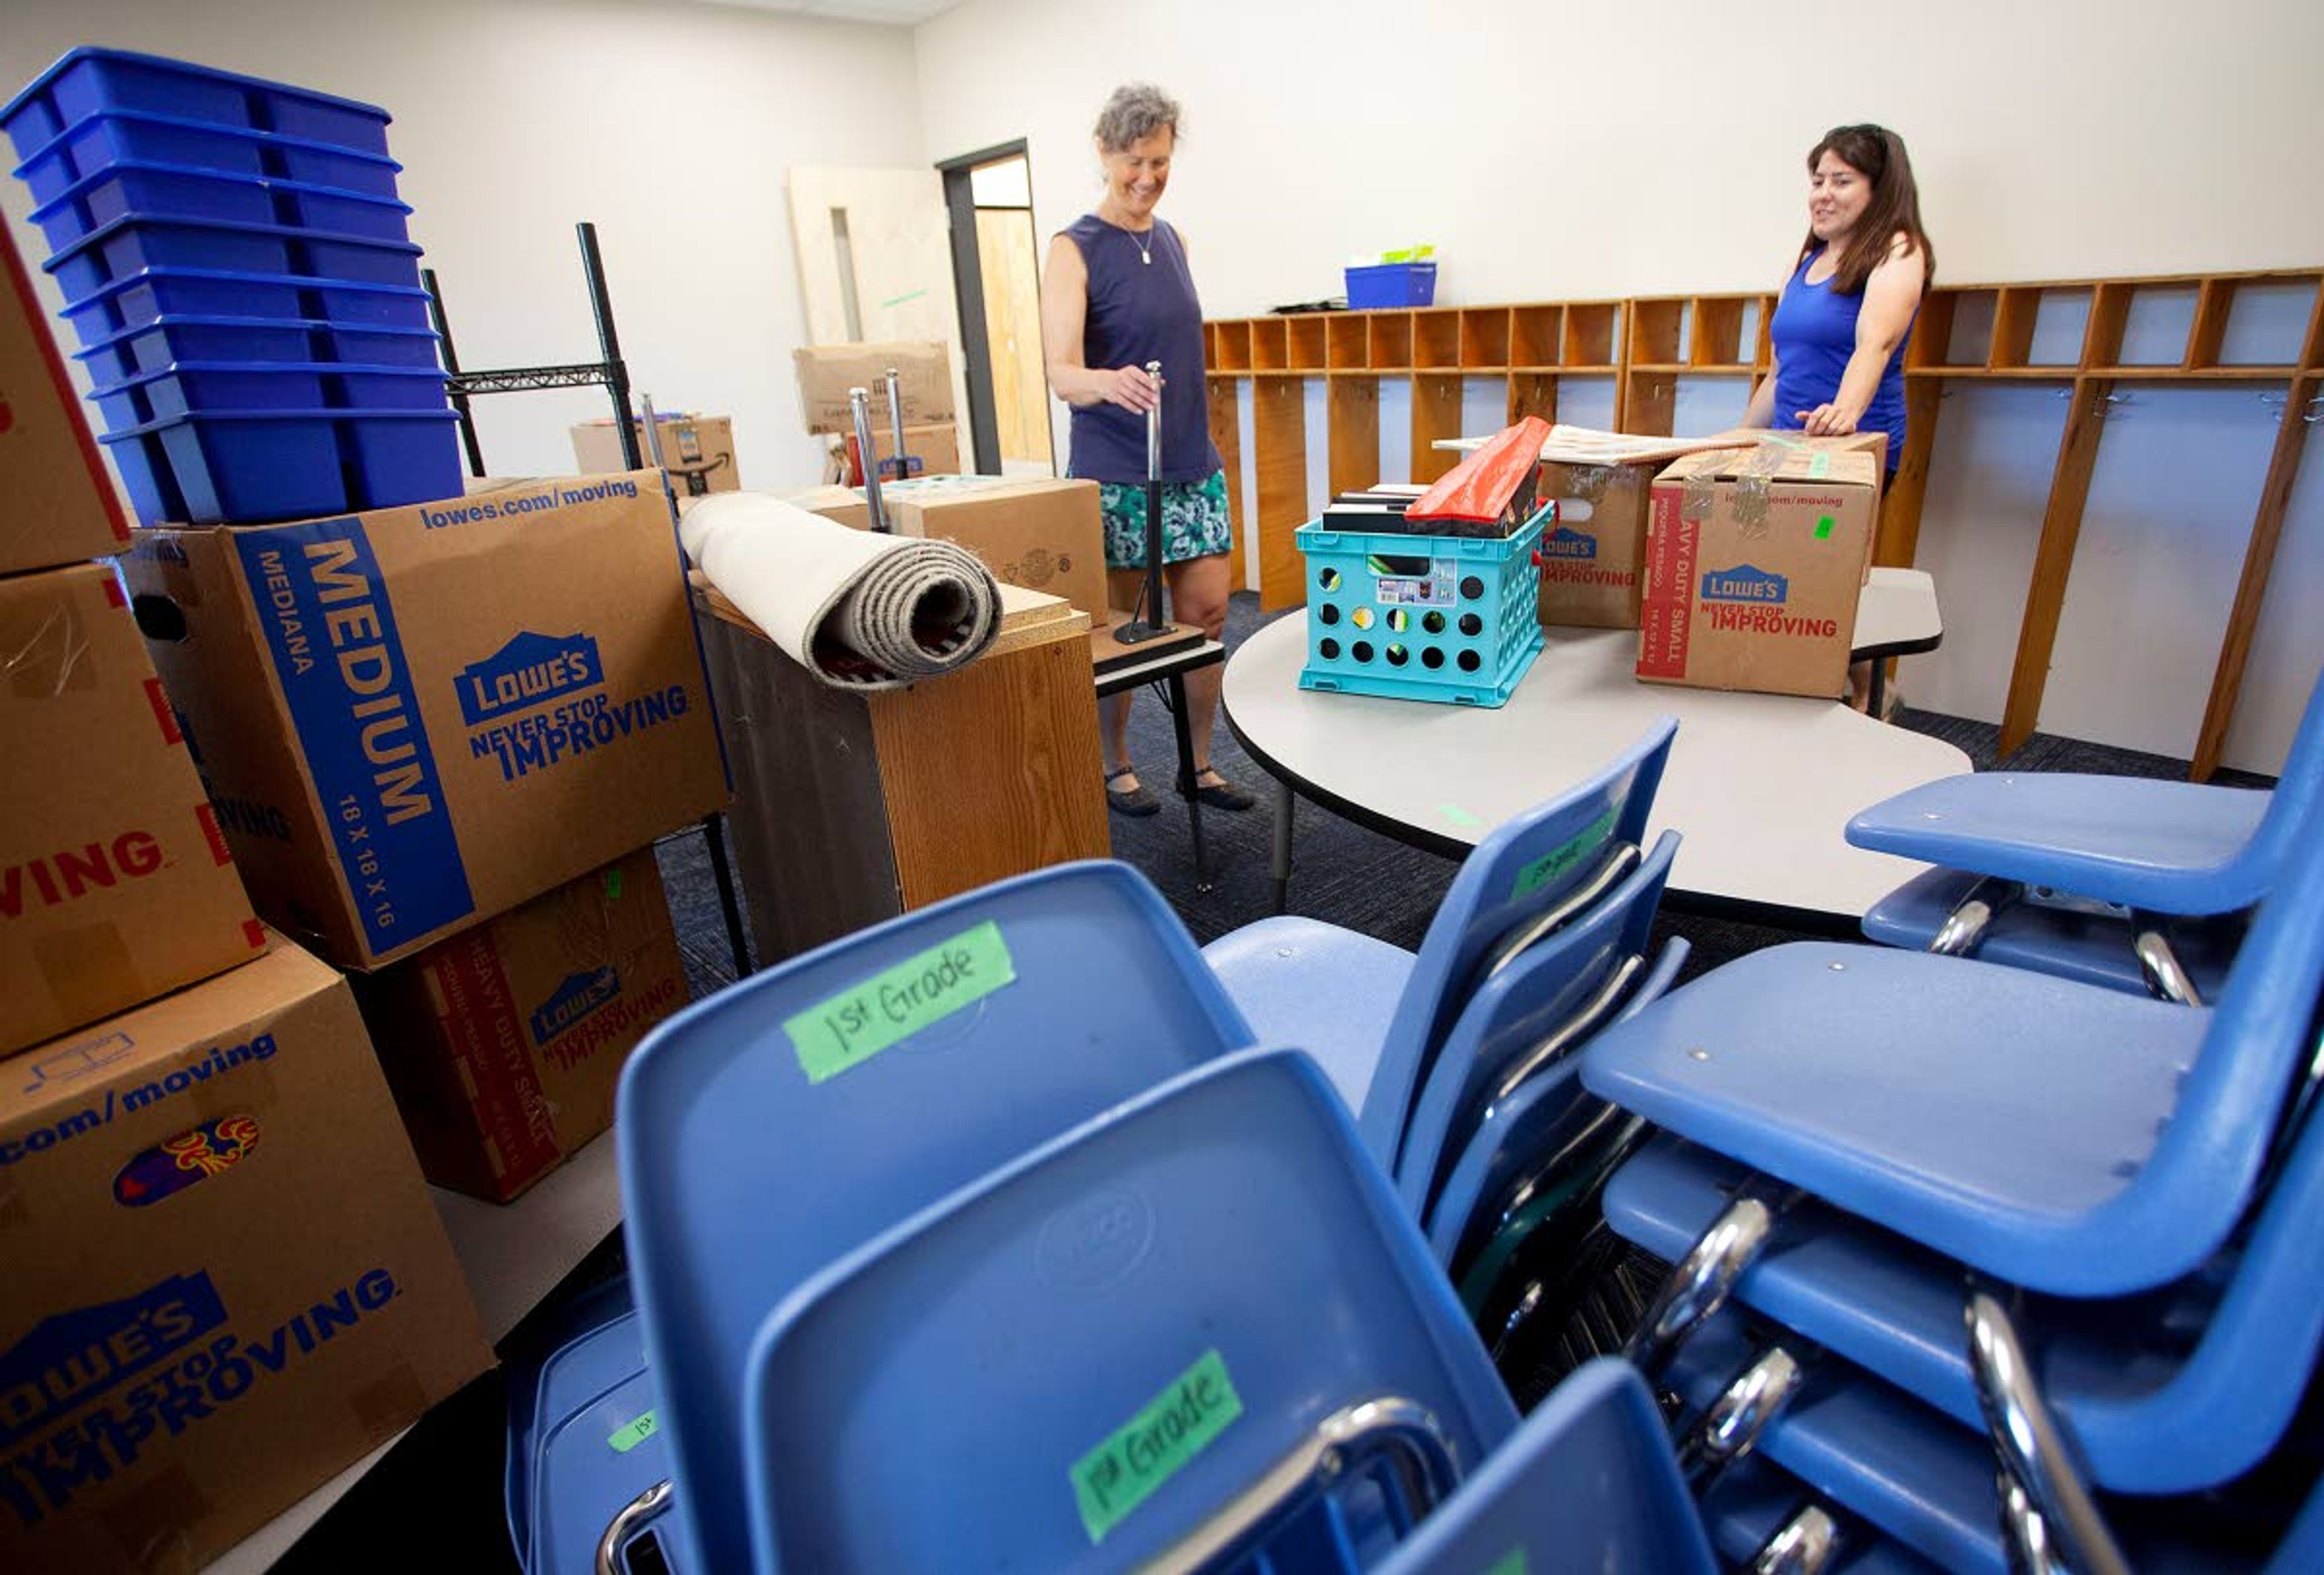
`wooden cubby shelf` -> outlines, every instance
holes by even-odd
[[[1882,565],[1912,564],[1945,382],[2061,384],[2071,399],[2044,515],[2001,731],[2004,757],[2025,741],[2037,720],[2108,393],[2116,382],[2242,383],[2285,390],[2274,446],[2193,753],[2193,777],[2208,778],[2221,759],[2314,405],[2324,399],[2324,267],[2199,274],[1941,285],[1923,299],[1905,353],[1909,439],[1884,505],[1875,554]],[[1411,481],[1432,481],[1456,462],[1432,444],[1461,434],[1466,382],[1503,376],[1508,416],[1557,419],[1561,384],[1576,378],[1613,380],[1616,426],[1646,436],[1671,434],[1683,378],[1748,378],[1769,370],[1775,295],[1721,292],[1587,300],[1446,306],[1210,321],[1204,335],[1213,386],[1231,415],[1239,379],[1263,390],[1250,461],[1259,479],[1258,521],[1248,556],[1261,566],[1262,603],[1271,611],[1305,599],[1291,532],[1305,518],[1305,436],[1297,378],[1327,373],[1333,487],[1369,483],[1378,466],[1379,382],[1388,377],[1409,385]]]

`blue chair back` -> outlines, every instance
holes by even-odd
[[[1483,1242],[1529,1199],[1536,1186],[1606,1132],[1599,1115],[1614,1110],[1581,1088],[1579,1057],[1569,1056],[1487,1108],[1455,1156],[1425,1226],[1433,1254],[1446,1270],[1458,1276]],[[1674,936],[1625,999],[1612,1021],[1624,1020],[1669,991],[1691,951],[1683,938]]]
[[[1508,1083],[1523,1073],[1546,1040],[1593,1009],[1610,1021],[1619,1003],[1607,996],[1629,987],[1644,972],[1657,907],[1681,839],[1675,832],[1665,832],[1642,863],[1584,913],[1511,960],[1469,997],[1428,1066],[1392,1175],[1412,1217],[1426,1222],[1443,1178],[1489,1107],[1515,1091]],[[1574,1061],[1579,1044],[1565,1045],[1559,1062]],[[1549,1068],[1533,1066],[1528,1076],[1538,1077]]]
[[[523,1345],[510,1349],[503,1366],[507,1383],[508,1438],[503,1469],[504,1508],[518,1563],[528,1562],[531,1525],[534,1463],[544,1428],[543,1415],[552,1423],[612,1379],[590,1376],[576,1380],[570,1377],[580,1369],[574,1360],[606,1324],[622,1319],[630,1322],[628,1341],[635,1353],[639,1340],[626,1276],[618,1276],[579,1293],[557,1311],[549,1327],[527,1330]]]
[[[2269,806],[2257,829],[2221,878],[2263,891],[2288,864],[2302,828],[2318,824],[2319,806],[2324,806],[2324,670],[2311,682],[2310,697]]]
[[[1250,1030],[1158,892],[1126,864],[1096,862],[1061,866],[995,884],[862,932],[752,977],[662,1024],[633,1055],[621,1080],[617,1135],[632,1268],[678,1481],[676,1520],[688,1570],[730,1571],[747,1564],[739,1395],[750,1342],[770,1310],[808,1276],[902,1219],[1081,1121],[1250,1038]]]
[[[1391,1024],[1360,1119],[1366,1143],[1384,1165],[1395,1170],[1412,1102],[1423,1086],[1435,1051],[1455,1022],[1494,952],[1599,873],[1612,850],[1643,850],[1646,825],[1678,723],[1664,715],[1639,741],[1593,777],[1494,830],[1464,860],[1426,933]]]
[[[1397,1396],[1431,1413],[1458,1470],[1472,1469],[1517,1427],[1517,1414],[1489,1361],[1320,1068],[1299,1052],[1258,1049],[1222,1059],[1094,1121],[944,1202],[815,1277],[765,1322],[743,1387],[756,1570],[890,1572],[1137,1567],[1222,1524],[1237,1525],[1210,1568],[1264,1545],[1271,1523],[1224,1512],[1348,1407]]]
[[[1644,1575],[1706,1575],[1717,1569],[1700,1515],[1689,1497],[1657,1411],[1637,1370],[1616,1358],[1600,1358],[1576,1369],[1526,1418],[1516,1433],[1381,1565],[1378,1575],[1487,1575],[1504,1569],[1531,1575],[1602,1575],[1610,1570]]]
[[[540,1575],[587,1575],[610,1520],[622,1506],[672,1475],[668,1440],[659,1428],[659,1389],[651,1374],[640,1369],[611,1386],[548,1430],[541,1439],[531,1552],[525,1567]],[[674,1528],[667,1514],[653,1524],[652,1533],[658,1539]],[[694,1570],[680,1558],[664,1560],[672,1570]]]

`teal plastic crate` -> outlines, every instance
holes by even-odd
[[[1302,688],[1497,708],[1505,704],[1545,643],[1538,618],[1539,566],[1534,554],[1555,507],[1546,503],[1517,534],[1502,539],[1325,530],[1318,520],[1299,528],[1294,537],[1305,559],[1308,656],[1299,678]]]

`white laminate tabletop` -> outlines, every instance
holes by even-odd
[[[1873,721],[1839,702],[1639,683],[1634,676],[1636,631],[1556,629],[1507,706],[1495,710],[1303,690],[1296,684],[1307,650],[1305,611],[1289,613],[1253,633],[1231,658],[1224,675],[1223,706],[1244,747],[1300,791],[1341,801],[1426,844],[1475,843],[1490,829],[1582,778],[1634,741],[1657,715],[1674,714],[1681,723],[1649,830],[1676,829],[1684,837],[1670,882],[1673,892],[1853,918],[1924,866],[1849,847],[1842,828],[1855,812],[1920,783],[1971,769],[1966,754],[1948,743]]]
[[[1892,654],[1933,649],[1942,639],[1943,626],[1932,576],[1922,570],[1875,566],[1859,595],[1853,649],[1861,655]]]

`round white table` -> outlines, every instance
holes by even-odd
[[[1739,908],[1795,927],[1852,931],[1865,909],[1925,866],[1849,847],[1842,828],[1855,812],[1912,787],[1971,769],[1957,747],[1876,721],[1838,702],[1641,683],[1634,677],[1637,631],[1549,628],[1545,646],[1506,707],[1495,710],[1300,690],[1296,682],[1307,651],[1305,612],[1299,610],[1255,631],[1230,658],[1224,677],[1223,711],[1246,751],[1278,781],[1276,861],[1278,909],[1287,887],[1294,793],[1398,840],[1457,859],[1497,825],[1575,782],[1635,741],[1658,714],[1674,714],[1681,723],[1648,833],[1675,828],[1683,836],[1668,889],[1678,905],[1713,909]]]

